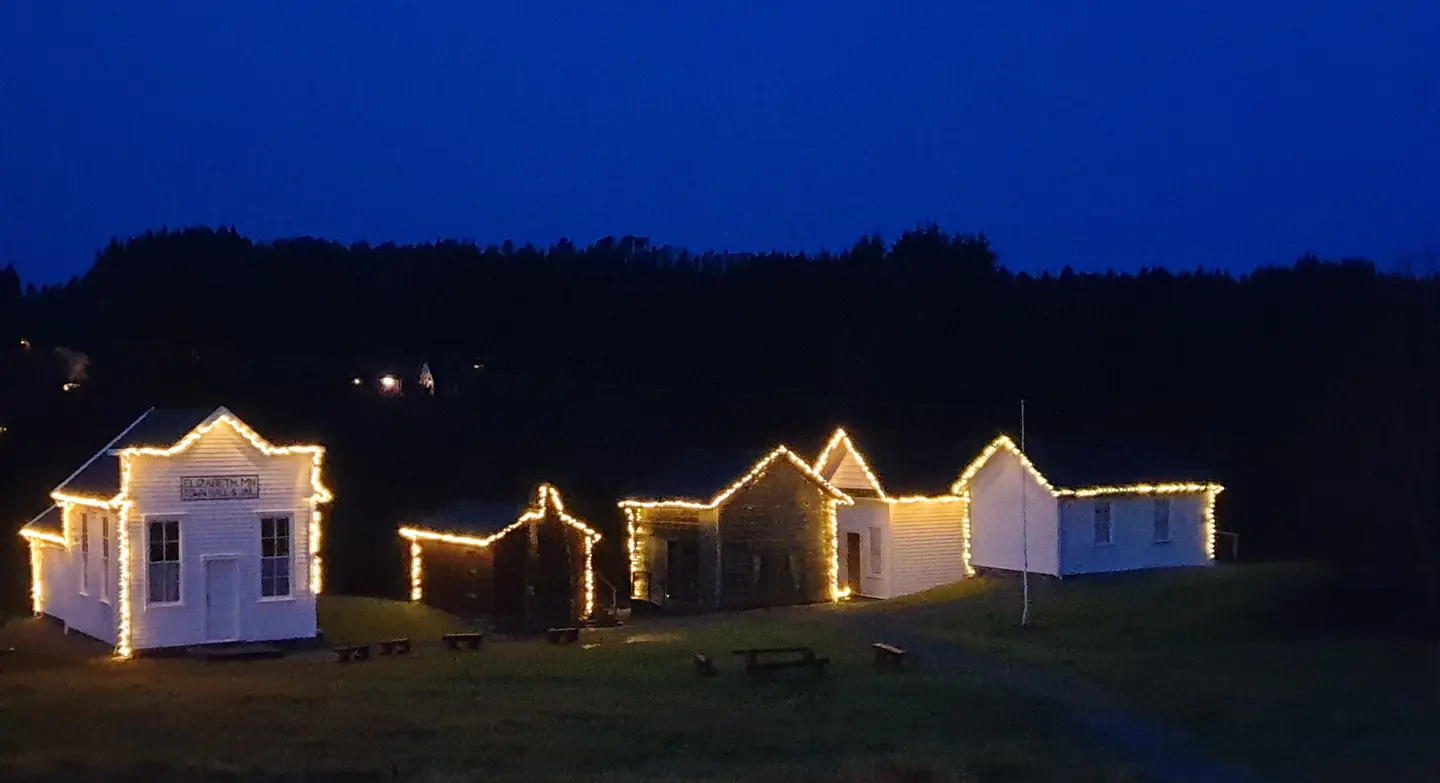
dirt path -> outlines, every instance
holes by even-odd
[[[870,642],[883,640],[906,649],[922,664],[973,676],[979,681],[1005,688],[1061,707],[1082,727],[1108,746],[1116,748],[1143,771],[1147,779],[1175,783],[1261,783],[1262,779],[1253,771],[1219,761],[1182,732],[1138,712],[1098,688],[1070,677],[1007,662],[994,656],[930,637],[915,630],[902,613],[866,613],[846,614],[845,620]]]

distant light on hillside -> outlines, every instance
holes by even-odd
[[[68,382],[62,385],[62,390],[67,392],[72,391],[79,388],[79,384],[72,382]]]
[[[363,384],[363,380],[360,376],[356,376],[351,379],[351,385],[355,386],[359,386]]]
[[[22,349],[27,350],[31,349],[31,344],[29,340],[23,337],[19,339],[19,344]]]
[[[393,375],[386,375],[380,376],[379,383],[382,392],[389,394],[398,393],[401,388],[401,381]]]

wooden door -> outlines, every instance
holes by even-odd
[[[850,532],[846,534],[846,573],[847,585],[853,594],[860,595],[861,581],[861,537],[859,533]]]

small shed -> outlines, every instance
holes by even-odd
[[[811,467],[822,477],[852,497],[854,504],[838,508],[839,578],[841,585],[852,594],[874,598],[890,598],[914,593],[961,580],[971,573],[965,497],[948,493],[930,494],[919,485],[892,491],[887,488],[844,428],[835,430]],[[935,486],[943,486],[944,481],[936,477]]]
[[[619,503],[626,516],[633,601],[679,610],[732,609],[790,605],[840,599],[846,594],[837,579],[837,507],[852,505],[853,499],[817,474],[808,464],[783,445],[766,452],[694,452],[679,459],[641,491]]]
[[[1220,484],[1193,478],[1201,473],[1188,459],[1178,458],[1175,451],[1134,439],[1107,437],[1035,439],[1026,453],[1009,437],[1003,434],[995,438],[963,471],[950,490],[966,498],[972,565],[978,568],[1030,572],[1057,576],[1213,564],[1217,532],[1214,506],[1223,488]]]
[[[558,489],[543,483],[535,491],[529,504],[459,502],[420,520],[399,527],[399,534],[407,543],[411,598],[465,617],[484,618],[500,629],[531,630],[568,625],[591,618],[595,612],[593,550],[602,535],[567,511]]]

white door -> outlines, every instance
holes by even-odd
[[[235,558],[205,559],[205,639],[210,642],[233,641],[239,638],[238,583],[238,562]]]

